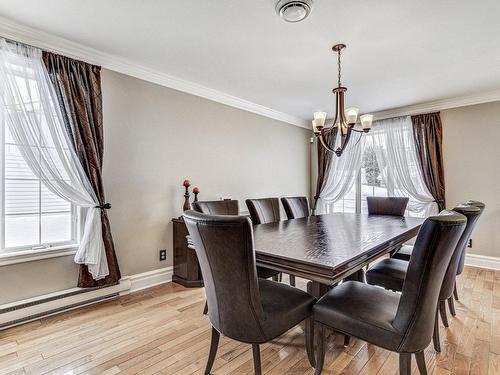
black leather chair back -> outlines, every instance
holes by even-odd
[[[238,200],[218,200],[216,201],[199,201],[191,203],[192,209],[198,212],[213,215],[239,215],[239,205]]]
[[[264,334],[260,322],[265,318],[260,298],[256,269],[252,224],[249,218],[245,216],[211,216],[190,210],[184,212],[183,216],[194,244],[204,279],[205,289],[209,308],[208,312],[209,318],[214,328],[222,334],[239,341],[248,342],[258,342],[264,340]]]
[[[459,275],[463,272],[465,263],[465,259],[467,250],[467,245],[465,245],[465,246],[460,256],[460,257],[457,269],[457,275]],[[482,202],[472,200],[468,200],[465,204],[474,206],[479,208],[481,212],[480,213],[482,214],[485,208],[485,204]]]
[[[379,215],[404,216],[404,215],[409,199],[408,197],[367,197],[368,214]]]
[[[280,217],[279,198],[263,198],[261,199],[247,199],[246,202],[253,224],[260,224],[271,223],[280,221]]]
[[[403,338],[398,348],[399,352],[413,353],[423,350],[429,343],[432,337],[439,294],[447,269],[454,251],[466,225],[466,218],[462,215],[453,211],[445,211],[437,216],[432,216],[425,220],[418,234],[404,283],[397,312],[392,325],[403,334]]]
[[[446,300],[452,296],[456,280],[457,271],[462,254],[464,253],[471,235],[481,214],[480,208],[470,205],[463,204],[454,208],[453,211],[457,212],[463,215],[468,219],[463,233],[459,241],[452,257],[443,281],[439,299],[442,300]]]
[[[306,197],[302,196],[303,197],[285,197],[281,198],[281,201],[288,219],[294,219],[299,218],[306,217],[310,216],[310,210],[308,201]]]

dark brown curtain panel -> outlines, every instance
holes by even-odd
[[[426,185],[438,205],[440,211],[445,208],[445,188],[443,159],[442,140],[442,126],[439,112],[431,113],[411,116],[413,127],[413,133],[423,178]]]
[[[318,172],[317,179],[316,190],[314,198],[314,205],[313,210],[316,211],[317,202],[320,197],[320,194],[327,179],[328,174],[330,169],[331,162],[334,155],[332,152],[330,152],[324,148],[319,139],[317,139],[317,158]],[[337,130],[335,129],[331,132],[326,133],[325,138],[326,143],[333,149],[335,141],[336,140]]]
[[[80,266],[78,287],[96,287],[113,285],[118,283],[121,277],[111,233],[109,220],[106,210],[109,206],[105,200],[102,178],[102,164],[104,152],[102,102],[100,67],[48,52],[43,52],[43,59],[55,88],[61,107],[68,131],[71,136],[76,152],[91,183],[102,207],[101,212],[103,239],[110,273],[105,279],[94,281],[85,264]]]

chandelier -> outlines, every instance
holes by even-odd
[[[359,109],[354,107],[344,110],[344,96],[347,88],[342,86],[341,81],[341,51],[347,46],[344,44],[337,44],[331,49],[338,54],[338,86],[332,90],[336,97],[336,111],[333,123],[329,126],[325,126],[327,112],[314,112],[314,118],[312,121],[312,125],[315,136],[319,139],[323,147],[330,152],[334,152],[339,157],[341,156],[346,147],[349,142],[352,132],[366,133],[370,131],[373,119],[373,115],[368,114],[360,115],[361,129],[355,128],[358,117]],[[340,146],[336,149],[332,148],[336,143],[337,137],[340,132]],[[329,138],[331,142],[327,141]]]

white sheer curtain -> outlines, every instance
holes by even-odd
[[[382,178],[386,184],[389,196],[408,196],[410,199],[408,210],[416,216],[426,217],[437,213],[438,209],[437,205],[424,183],[418,163],[418,158],[413,136],[412,122],[410,116],[406,116],[389,119],[375,121],[372,129],[368,136],[372,137],[377,160],[381,172]]]
[[[40,178],[49,190],[60,197],[78,206],[88,208],[84,229],[79,248],[75,256],[75,263],[86,264],[94,279],[101,279],[109,274],[102,236],[101,217],[98,200],[74,150],[63,120],[55,92],[52,86],[39,49],[13,42],[0,38],[0,105],[10,131],[23,157],[35,175]]]
[[[362,133],[353,132],[350,140],[346,148],[340,157],[333,155],[330,171],[328,172],[326,181],[320,193],[320,197],[317,202],[316,210],[316,214],[324,214],[328,212],[328,207],[332,206],[337,201],[343,198],[351,189],[360,170],[361,165],[362,147]],[[318,147],[322,147],[320,144]]]

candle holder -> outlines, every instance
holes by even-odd
[[[190,209],[190,205],[189,200],[190,196],[188,188],[190,187],[190,181],[188,180],[184,180],[183,185],[185,187],[185,191],[184,196],[185,199],[183,207],[183,211],[189,210]]]
[[[198,200],[198,195],[200,192],[200,191],[199,187],[195,187],[194,186],[193,191],[195,197],[194,198],[194,202],[197,202]]]

